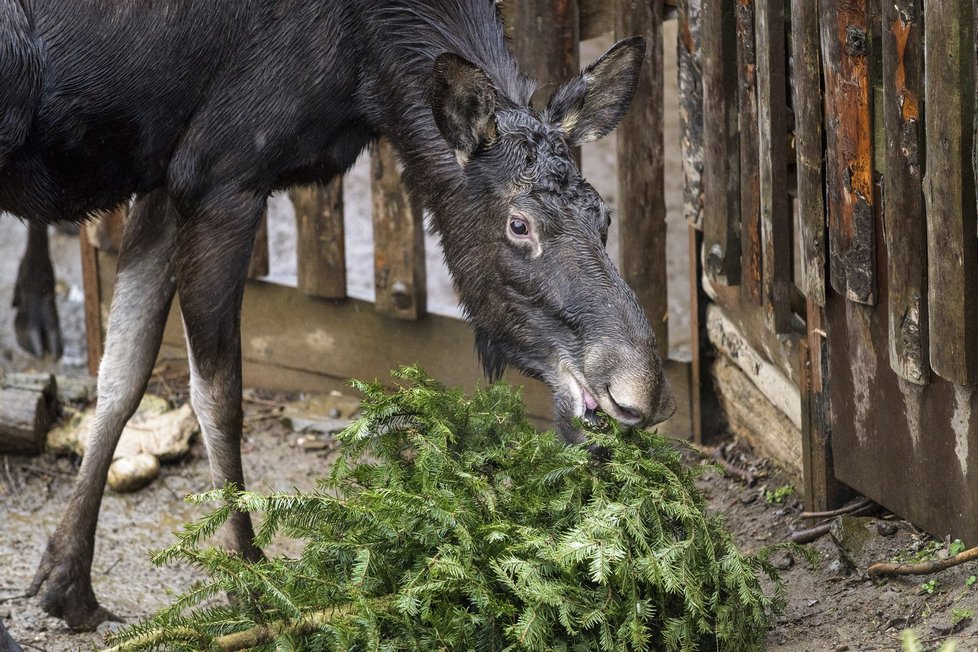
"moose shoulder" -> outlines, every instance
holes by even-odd
[[[404,163],[407,186],[429,210],[489,377],[511,365],[551,387],[559,429],[570,443],[580,439],[572,420],[600,409],[624,423],[644,427],[667,418],[675,409],[646,317],[604,250],[610,211],[570,158],[570,147],[600,138],[615,128],[632,98],[645,45],[643,39],[627,39],[559,88],[541,113],[528,104],[534,87],[507,51],[495,3],[490,0],[241,0],[233,3],[143,2],[136,0],[0,0],[0,67],[0,207],[38,224],[77,219],[137,196],[125,228],[99,383],[95,432],[65,515],[49,542],[30,590],[40,593],[45,609],[76,627],[91,627],[110,614],[98,605],[90,581],[95,529],[108,466],[122,427],[135,410],[151,372],[172,298],[179,291],[191,363],[191,398],[205,435],[214,482],[244,485],[240,456],[241,412],[240,306],[251,247],[266,198],[275,189],[302,182],[323,182],[346,171],[363,148],[382,135],[392,140]],[[257,559],[250,516],[236,513],[226,528],[227,544]]]

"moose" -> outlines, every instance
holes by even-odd
[[[552,391],[557,428],[570,444],[583,439],[574,421],[600,410],[622,423],[642,427],[662,421],[676,411],[647,317],[605,251],[610,210],[576,167],[571,148],[603,137],[616,127],[631,101],[646,47],[643,37],[627,38],[554,91],[546,107],[536,111],[529,102],[535,87],[508,52],[496,3],[491,0],[246,0],[231,3],[118,0],[0,0],[0,208],[38,225],[80,220],[135,198],[125,225],[99,380],[93,438],[68,505],[44,552],[28,594],[39,596],[45,610],[75,628],[89,628],[112,615],[97,602],[90,577],[99,507],[114,446],[147,386],[173,296],[179,294],[191,370],[189,395],[203,432],[214,484],[244,486],[240,449],[242,412],[240,313],[248,263],[265,201],[275,189],[303,183],[321,183],[345,172],[364,148],[381,136],[391,139],[402,160],[407,188],[429,210],[487,375],[495,379],[509,365],[546,383]],[[226,543],[247,559],[260,559],[249,514],[239,512],[225,526]]]

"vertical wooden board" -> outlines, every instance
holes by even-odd
[[[834,289],[852,301],[873,304],[876,300],[875,255],[875,232],[873,198],[872,121],[869,60],[870,38],[867,0],[820,0],[819,13],[825,96],[825,112],[827,151],[826,183],[828,192],[830,279]]]
[[[683,216],[693,228],[701,229],[704,204],[703,173],[704,160],[703,87],[701,60],[701,22],[702,0],[679,0],[677,52],[680,122],[680,143],[684,178],[683,205]]]
[[[378,312],[393,317],[415,320],[426,314],[426,275],[424,249],[423,213],[419,204],[408,195],[402,183],[396,152],[388,141],[383,140],[371,149],[371,184],[375,258],[375,307]]]
[[[346,277],[344,231],[343,189],[342,178],[336,178],[324,186],[317,185],[291,189],[290,196],[295,209],[297,228],[297,260],[298,288],[308,296],[337,299],[346,297]]]
[[[619,189],[618,196],[618,216],[620,227],[621,275],[635,292],[651,323],[656,339],[659,354],[664,358],[669,354],[666,249],[666,214],[664,194],[663,89],[662,1],[636,2],[622,0],[617,4],[615,32],[618,37],[644,35],[648,41],[641,74],[630,108],[617,128]]]
[[[884,233],[888,263],[887,269],[890,365],[899,376],[913,383],[926,384],[929,378],[927,296],[927,235],[922,186],[924,160],[923,121],[924,62],[923,57],[923,0],[893,0],[882,4],[883,119],[886,146],[883,206]]]
[[[267,209],[261,219],[258,231],[256,235],[248,270],[248,278],[254,279],[269,275],[269,257],[268,240],[267,217]]]
[[[821,84],[821,68],[817,3],[807,0],[791,0],[791,29],[794,69],[793,103],[795,122],[794,130],[797,177],[797,198],[800,217],[800,229],[804,293],[816,306],[825,307],[826,227],[824,193],[824,175],[823,112]]]
[[[580,71],[579,45],[580,37],[580,11],[577,0],[537,0],[530,2],[523,0],[506,0],[503,5],[503,13],[509,28],[510,46],[520,64],[521,70],[541,83],[533,98],[535,106],[542,109],[557,85]]]
[[[761,235],[760,210],[758,128],[755,31],[754,20],[755,0],[736,0],[738,91],[740,150],[740,205],[742,260],[741,285],[745,297],[756,305],[762,305],[762,263],[763,253]]]
[[[832,436],[828,366],[829,362],[828,339],[825,329],[824,310],[809,297],[807,301],[808,329],[807,339],[800,340],[801,368],[800,392],[803,411],[802,422],[803,468],[805,486],[806,504],[809,510],[821,510],[832,509],[840,504],[848,491],[835,477],[831,442]]]
[[[579,12],[580,40],[586,40],[600,36],[613,30],[614,18],[614,5],[604,0],[578,0]]]
[[[91,239],[91,229],[85,225],[80,230],[80,254],[84,295],[84,313],[86,333],[87,363],[88,373],[93,376],[97,375],[103,351],[103,326],[101,313],[102,295],[98,265],[98,251]]]
[[[927,263],[930,360],[934,372],[955,383],[970,384],[978,382],[978,242],[976,238],[976,202],[973,166],[975,82],[974,4],[972,0],[925,0],[925,51],[926,155],[925,196],[927,215]]]
[[[725,0],[703,0],[701,16],[704,117],[704,211],[703,220],[705,253],[704,262],[706,272],[714,282],[723,285],[738,285],[740,281],[740,258],[741,254],[739,200],[740,185],[739,162],[739,143],[737,109],[736,28],[733,3]]]
[[[121,245],[125,220],[128,213],[128,205],[123,205],[114,210],[102,213],[96,222],[86,224],[83,229],[87,230],[88,242],[97,249],[112,253],[118,253]]]
[[[763,255],[762,270],[763,303],[768,326],[778,333],[790,332],[791,318],[790,293],[792,284],[791,245],[792,218],[787,185],[788,148],[787,137],[787,123],[784,3],[780,2],[760,2],[755,8],[758,106],[759,178],[762,246]]]

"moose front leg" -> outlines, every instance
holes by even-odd
[[[125,225],[104,353],[99,369],[97,406],[91,439],[63,518],[48,543],[28,593],[33,596],[43,589],[41,600],[45,612],[64,619],[72,629],[90,629],[113,616],[98,605],[91,583],[91,570],[98,516],[108,470],[117,443],[125,424],[135,411],[144,392],[158,353],[167,316],[175,288],[172,259],[175,246],[176,217],[165,192],[159,191],[137,200]]]
[[[250,258],[265,199],[240,195],[235,201],[221,201],[220,207],[201,211],[180,229],[177,283],[189,355],[191,402],[204,436],[214,486],[220,488],[227,484],[243,489],[244,481],[240,448],[243,423],[240,330],[241,304]],[[225,527],[225,546],[240,552],[243,558],[253,561],[260,559],[263,553],[254,545],[254,532],[249,513],[235,512]]]
[[[15,332],[19,346],[39,359],[49,352],[56,360],[62,355],[63,349],[58,316],[55,301],[55,278],[50,256],[47,225],[31,223],[28,228],[27,246],[19,267],[13,298],[13,306],[16,310],[15,321]]]

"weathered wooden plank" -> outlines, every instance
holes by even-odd
[[[254,279],[269,275],[269,255],[268,240],[267,217],[267,211],[262,216],[250,259],[248,273],[248,278]]]
[[[580,40],[585,40],[600,36],[614,30],[614,5],[604,0],[578,0],[579,10]]]
[[[87,233],[89,243],[97,249],[114,253],[118,253],[121,245],[124,225],[129,205],[124,205],[113,210],[102,213],[95,222],[87,223],[83,228]]]
[[[622,237],[620,241],[621,273],[637,295],[648,316],[656,337],[659,354],[665,358],[668,354],[668,319],[666,245],[666,218],[664,181],[663,90],[662,3],[621,0],[617,7],[615,29],[617,37],[643,35],[648,39],[643,69],[629,110],[618,126],[617,135],[619,181],[618,216]]]
[[[910,382],[926,385],[929,376],[927,306],[927,235],[922,186],[924,155],[923,111],[924,79],[923,42],[923,0],[899,0],[884,3],[882,21],[883,106],[885,141],[884,231],[888,262],[889,353],[891,366],[896,373]]]
[[[973,166],[975,79],[974,5],[972,0],[924,0],[925,34],[926,172],[924,186],[927,215],[927,261],[930,361],[934,372],[955,383],[970,384],[978,382],[978,247],[976,243],[976,202]]]
[[[832,287],[852,301],[873,304],[876,300],[875,255],[875,231],[873,201],[872,117],[870,89],[869,51],[870,41],[867,0],[822,0],[819,4],[821,41],[825,91],[827,158],[826,174],[828,193],[830,272]]]
[[[306,294],[323,298],[346,298],[346,272],[344,234],[343,185],[340,177],[323,186],[309,186],[292,189],[289,194],[295,209],[297,228],[297,264],[298,288]]]
[[[757,67],[760,210],[761,214],[763,301],[768,327],[779,333],[789,333],[791,324],[790,292],[792,280],[791,258],[792,226],[787,178],[788,159],[786,90],[784,3],[778,2],[760,2],[755,8],[755,24]]]
[[[807,0],[791,0],[791,28],[793,55],[793,95],[795,156],[797,175],[797,197],[799,214],[804,294],[817,306],[825,307],[826,228],[824,185],[823,102],[821,88],[821,65],[817,3]]]
[[[388,141],[382,139],[371,151],[371,182],[375,268],[375,307],[377,311],[388,316],[414,320],[425,315],[427,303],[426,274],[424,248],[423,214],[420,205],[408,195],[402,183],[396,152]]]
[[[760,155],[758,141],[757,87],[756,83],[755,0],[736,0],[738,92],[740,146],[740,208],[742,259],[741,286],[746,298],[756,305],[762,305],[762,264],[763,254],[760,212]]]
[[[831,440],[832,434],[828,367],[829,363],[828,340],[823,309],[809,296],[807,304],[808,325],[808,337],[799,341],[800,363],[800,392],[802,411],[802,443],[804,486],[806,506],[809,510],[821,511],[838,507],[851,491],[835,478]]]
[[[714,358],[712,346],[709,341],[707,326],[707,310],[711,300],[700,281],[702,270],[702,247],[703,233],[690,226],[688,230],[690,302],[691,363],[689,388],[690,396],[690,424],[693,441],[699,444],[708,443],[722,437],[725,431],[724,416],[720,409],[713,382],[711,369]]]
[[[534,96],[534,105],[540,109],[544,106],[555,89],[555,84],[565,81],[580,70],[579,42],[581,38],[579,0],[541,0],[530,2],[519,0],[507,0],[502,6],[510,38],[510,47],[525,73],[541,82]]]
[[[740,281],[740,205],[739,142],[737,109],[736,28],[733,3],[720,0],[703,0],[701,14],[703,88],[704,110],[704,212],[703,219],[706,272],[714,282],[724,285],[737,285]]]
[[[703,171],[704,161],[703,86],[701,62],[701,20],[702,0],[678,0],[678,27],[677,52],[680,122],[680,142],[684,179],[683,216],[691,226],[701,230],[704,204]]]

